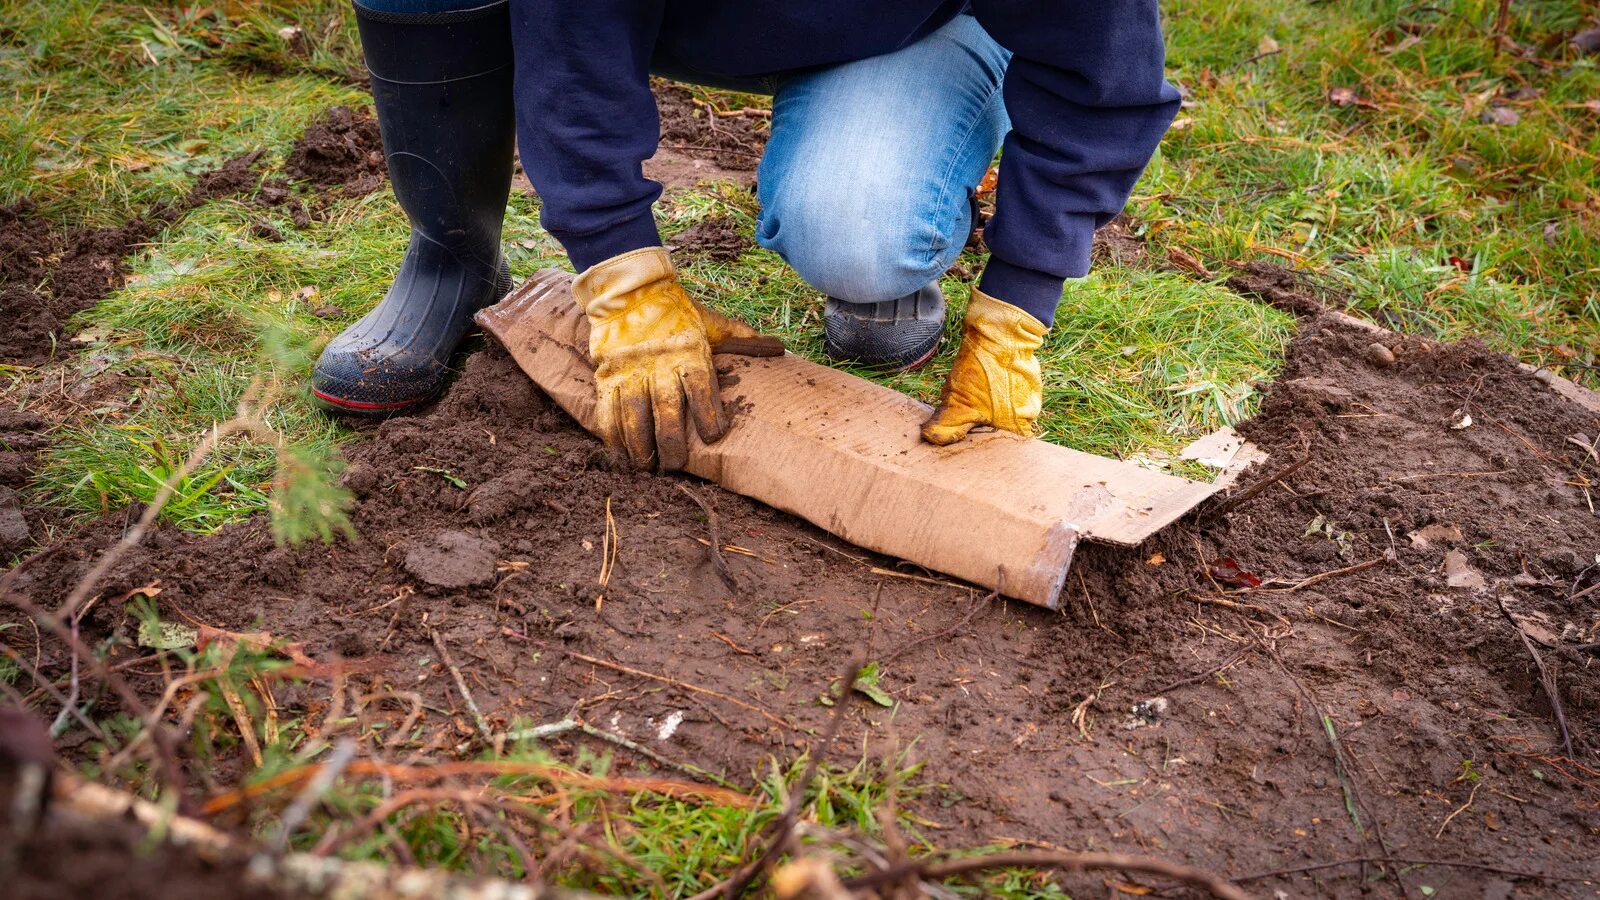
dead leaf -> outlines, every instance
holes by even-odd
[[[1408,534],[1413,546],[1425,549],[1437,543],[1460,543],[1464,541],[1463,533],[1458,525],[1445,523],[1432,523]]]
[[[295,290],[293,294],[294,299],[302,302],[314,300],[320,295],[320,289],[314,285],[305,285]]]
[[[1270,35],[1263,35],[1257,45],[1257,54],[1262,55],[1275,54],[1281,52],[1281,48],[1278,42]]]
[[[1471,565],[1467,557],[1462,551],[1453,549],[1445,554],[1442,569],[1448,587],[1464,589],[1481,589],[1487,586],[1486,580]]]
[[[1189,129],[1193,124],[1192,118],[1185,116],[1181,116],[1173,120],[1169,127],[1169,131],[1181,131]]]
[[[1600,28],[1591,28],[1576,34],[1570,39],[1569,44],[1578,51],[1585,53],[1593,53],[1600,50]]]
[[[1198,259],[1175,247],[1168,250],[1168,259],[1176,268],[1202,278],[1209,279],[1214,277],[1212,272]]]
[[[1354,89],[1343,86],[1337,86],[1330,89],[1327,96],[1329,102],[1340,107],[1347,107],[1359,103],[1361,98]]]
[[[1497,126],[1514,126],[1520,123],[1520,113],[1516,110],[1509,107],[1495,106],[1484,110],[1479,117],[1480,122]]]
[[[1141,896],[1153,894],[1155,889],[1149,887],[1132,883],[1107,879],[1104,883],[1109,888],[1118,893]]]
[[[1258,576],[1244,569],[1233,559],[1229,557],[1219,557],[1212,562],[1208,568],[1209,575],[1218,582],[1231,587],[1240,588],[1252,588],[1259,587],[1262,581]]]
[[[287,657],[297,664],[308,667],[315,667],[317,662],[304,653],[304,642],[280,643],[271,632],[255,632],[237,633],[202,625],[198,630],[196,638],[193,642],[197,650],[202,650],[214,643],[234,644],[239,647],[260,652],[277,652]]]
[[[1385,54],[1394,54],[1402,52],[1421,43],[1422,37],[1419,35],[1412,34],[1394,44],[1384,47],[1381,52]]]
[[[1157,552],[1151,555],[1146,561],[1147,564],[1153,566],[1158,566],[1164,564],[1166,560],[1164,554]]]
[[[1453,255],[1447,258],[1447,263],[1452,266],[1465,273],[1471,273],[1473,269],[1473,265],[1472,261],[1459,256]]]

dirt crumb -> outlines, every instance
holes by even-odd
[[[445,531],[407,551],[404,562],[405,570],[421,582],[438,588],[461,588],[490,584],[495,580],[496,548],[493,544],[460,531]]]
[[[670,243],[675,258],[683,260],[697,259],[723,263],[736,262],[741,255],[755,245],[739,223],[727,216],[710,216],[697,222],[671,238]]]
[[[294,145],[283,169],[291,178],[307,182],[321,190],[334,190],[346,197],[364,196],[378,189],[388,174],[378,120],[365,110],[356,110],[343,106],[329,108],[321,120],[307,128]]]
[[[761,117],[717,116],[708,108],[696,104],[692,93],[682,86],[656,79],[653,84],[661,124],[660,143],[663,150],[686,154],[693,158],[708,160],[723,169],[739,172],[753,172],[759,164],[769,132],[768,120]]]

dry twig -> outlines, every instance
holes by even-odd
[[[1546,665],[1540,653],[1506,607],[1503,598],[1497,597],[1497,604],[1500,610],[1519,638],[1534,662],[1539,675],[1541,687],[1551,705],[1555,720],[1558,726],[1564,754],[1569,759],[1573,758],[1573,750],[1570,732],[1554,674]]]

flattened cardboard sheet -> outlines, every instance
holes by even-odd
[[[982,433],[946,449],[922,442],[919,429],[931,411],[926,404],[861,378],[790,355],[770,358],[716,357],[734,427],[721,441],[707,446],[691,435],[688,472],[807,520],[848,542],[1054,609],[1079,539],[1134,546],[1220,490],[1220,483],[1201,483],[1005,432]],[[544,269],[477,317],[535,382],[586,429],[595,428],[593,370],[587,351],[588,326],[571,295],[569,274]],[[1249,447],[1237,440],[1229,454]]]

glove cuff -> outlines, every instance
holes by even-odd
[[[676,270],[666,249],[662,247],[647,247],[621,254],[593,265],[577,276],[573,283],[573,293],[580,306],[591,320],[604,319],[623,310],[629,297],[641,288],[663,280],[677,281]]]
[[[975,288],[971,292],[964,321],[967,326],[992,335],[1005,335],[1008,343],[1026,345],[1026,349],[1037,350],[1043,343],[1048,327],[1041,321],[1022,309],[991,296]]]

